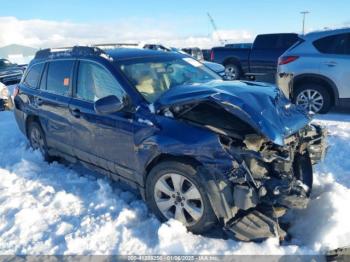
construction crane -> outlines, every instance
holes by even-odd
[[[223,45],[225,44],[225,42],[221,37],[219,33],[216,25],[214,20],[210,14],[211,13],[207,12],[207,15],[212,26],[214,30],[214,32],[215,32],[220,43]]]

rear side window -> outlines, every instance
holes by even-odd
[[[24,83],[28,86],[32,88],[37,88],[40,78],[42,71],[44,67],[44,63],[40,63],[40,64],[33,65],[29,70],[24,80]]]
[[[254,48],[257,49],[272,49],[276,47],[276,44],[278,40],[279,35],[260,35],[259,37],[258,35],[254,43]]]
[[[285,50],[292,46],[295,42],[297,42],[299,38],[296,34],[272,34],[270,35],[258,35],[254,43],[254,49],[285,49]]]
[[[79,63],[78,77],[76,95],[76,97],[84,100],[92,102],[104,97],[111,95],[115,95],[122,101],[125,95],[125,92],[119,83],[112,74],[103,67],[95,63],[83,61]]]
[[[350,55],[350,34],[348,33],[344,34],[334,35],[322,38],[313,42],[313,44],[318,51],[322,53],[329,54]]]
[[[47,81],[47,85],[46,90],[59,95],[69,95],[70,91],[70,87],[71,83],[72,73],[74,62],[73,60],[59,60],[57,61],[53,61],[48,64]]]

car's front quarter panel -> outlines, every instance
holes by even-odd
[[[152,126],[150,123],[146,124],[142,121],[136,125],[135,134],[135,148],[137,153],[138,165],[138,176],[142,177],[146,181],[148,167],[156,159],[161,156],[174,157],[178,157],[184,160],[194,160],[198,165],[199,174],[208,193],[208,196],[212,204],[217,217],[229,218],[234,215],[234,207],[232,197],[233,196],[232,189],[227,181],[227,176],[232,170],[233,158],[225,149],[221,143],[218,135],[213,132],[200,127],[164,116],[153,115]]]

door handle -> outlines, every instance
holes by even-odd
[[[81,111],[79,109],[75,108],[76,109],[71,109],[70,111],[73,116],[77,118],[79,118],[81,115]]]
[[[35,100],[35,104],[39,106],[41,106],[43,103],[43,99],[36,97]]]

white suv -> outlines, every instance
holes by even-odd
[[[315,32],[302,36],[300,40],[290,48],[279,58],[277,74],[277,84],[284,93],[288,97],[294,102],[315,113],[327,113],[332,106],[350,106],[350,28],[343,29]]]

